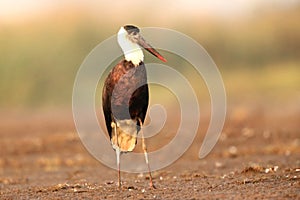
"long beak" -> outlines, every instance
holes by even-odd
[[[153,55],[160,59],[161,61],[166,62],[168,61],[160,54],[150,45],[150,43],[149,45],[141,35],[138,40],[138,44],[149,52]]]

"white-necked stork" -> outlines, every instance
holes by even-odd
[[[136,27],[132,25],[126,25],[121,27],[118,33],[118,42],[124,53],[125,59],[121,60],[110,72],[105,81],[102,94],[102,103],[107,129],[111,142],[113,148],[116,152],[118,171],[118,185],[121,186],[120,169],[120,154],[123,152],[132,152],[137,142],[137,134],[141,131],[142,141],[142,148],[144,152],[146,163],[148,167],[150,182],[150,187],[154,188],[148,158],[142,127],[145,119],[149,101],[149,95],[146,70],[144,63],[144,55],[142,49],[142,47],[164,62],[167,60],[162,56],[149,44],[148,44],[140,34],[140,30]]]

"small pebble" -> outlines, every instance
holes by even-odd
[[[215,162],[215,166],[218,168],[224,167],[222,166],[224,165],[220,162]]]
[[[220,177],[223,179],[227,177],[227,175],[225,174],[222,176]]]
[[[238,152],[237,147],[233,146],[230,146],[228,150],[229,154],[234,157],[237,156],[237,150]]]
[[[108,181],[104,183],[107,185],[109,185],[114,183],[114,181]]]
[[[250,128],[243,128],[242,131],[242,135],[248,138],[255,136],[254,135],[254,130]]]
[[[138,174],[138,178],[143,178],[144,177],[143,173],[139,173],[141,174]]]

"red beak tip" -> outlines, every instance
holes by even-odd
[[[160,56],[159,55],[159,59],[164,62],[168,62],[167,61],[164,57]]]

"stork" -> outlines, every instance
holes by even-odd
[[[106,123],[106,127],[109,135],[112,146],[116,153],[116,157],[118,170],[118,186],[121,187],[120,162],[120,153],[133,151],[136,145],[138,132],[142,137],[142,147],[144,154],[146,163],[148,167],[149,177],[150,181],[149,184],[151,188],[155,188],[152,178],[143,131],[143,125],[147,111],[149,100],[149,94],[146,71],[144,63],[144,55],[142,49],[142,47],[165,63],[166,59],[161,55],[149,44],[145,40],[140,34],[140,29],[132,25],[126,25],[121,27],[117,36],[118,42],[124,54],[125,58],[118,63],[110,72],[105,81],[102,93],[102,105]]]

